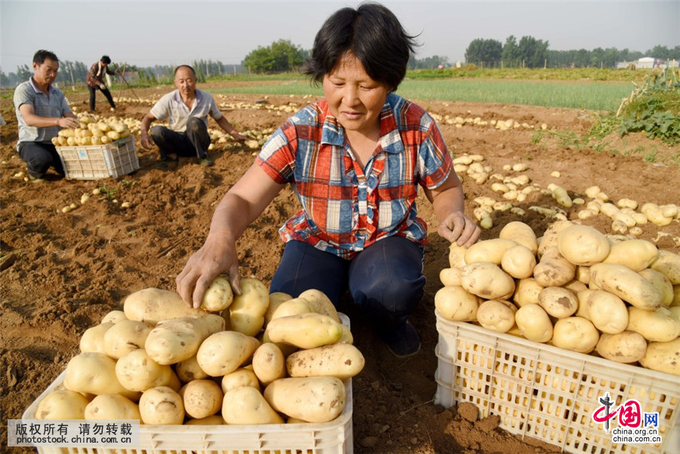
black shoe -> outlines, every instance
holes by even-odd
[[[203,166],[213,166],[214,164],[213,160],[207,155],[200,159],[200,165]]]
[[[417,354],[420,350],[421,345],[419,336],[414,326],[408,320],[397,332],[390,336],[390,339],[386,340],[386,343],[391,353],[398,358],[406,358]]]

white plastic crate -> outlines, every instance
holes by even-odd
[[[438,366],[435,377],[438,384],[434,402],[448,408],[462,402],[471,402],[480,409],[481,417],[496,415],[500,417],[500,427],[509,432],[541,440],[561,448],[563,452],[597,454],[621,453],[642,454],[680,454],[680,377],[635,366],[618,363],[597,357],[573,352],[510,335],[493,332],[469,323],[448,321],[435,310],[439,337],[437,346]],[[618,427],[616,419],[610,420],[610,432],[605,431],[602,423],[594,422],[591,415],[602,405],[599,400],[607,392],[613,402],[612,411],[629,400],[638,400],[642,412],[658,412],[658,430],[662,443],[613,444],[612,429]]]
[[[130,136],[105,145],[71,146],[55,147],[61,159],[65,173],[67,179],[94,180],[125,175],[139,169],[139,163],[135,145],[134,138]]]
[[[133,448],[65,447],[37,447],[38,454],[353,454],[353,427],[352,419],[353,407],[352,384],[351,378],[344,381],[346,392],[346,404],[342,413],[332,421],[324,423],[250,425],[140,425],[140,446]],[[22,416],[23,420],[34,419],[38,404],[46,395],[62,386],[64,371],[26,410]],[[349,326],[349,319],[345,314],[339,313],[340,320],[344,325]]]

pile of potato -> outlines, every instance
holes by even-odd
[[[531,227],[516,220],[506,225],[497,238],[481,241],[468,248],[451,244],[449,256],[450,268],[441,269],[440,278],[444,286],[435,294],[435,307],[444,319],[473,322],[495,332],[513,334],[527,339],[586,354],[594,354],[613,361],[639,365],[654,370],[680,376],[680,255],[659,249],[649,241],[621,236],[606,236],[594,228],[569,221],[559,221],[552,224],[541,238],[537,238]]]
[[[68,128],[64,128],[59,131],[58,136],[52,139],[52,143],[56,146],[79,146],[102,145],[114,142],[118,140],[131,136],[131,131],[128,126],[124,121],[112,117],[106,120],[98,120],[91,116],[84,115],[79,117],[80,123],[79,127],[75,129]]]
[[[99,325],[89,328],[80,339],[80,353],[69,361],[64,374],[63,385],[38,402],[35,419],[138,419],[144,424],[178,425],[183,424],[267,424],[327,422],[337,418],[345,408],[347,396],[344,381],[359,373],[364,368],[364,357],[353,344],[350,328],[343,324],[331,301],[319,290],[307,290],[296,298],[283,293],[269,293],[267,287],[256,279],[242,279],[240,295],[234,295],[227,279],[219,277],[210,286],[199,309],[189,308],[177,293],[149,287],[126,297],[123,310],[108,313]]]

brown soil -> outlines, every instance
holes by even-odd
[[[253,152],[240,146],[213,151],[216,165],[208,169],[184,159],[176,170],[156,169],[157,151],[143,151],[137,142],[141,169],[125,177],[97,181],[63,180],[34,184],[14,176],[26,167],[15,151],[17,128],[10,100],[3,99],[1,111],[8,125],[1,130],[1,254],[14,253],[1,270],[0,361],[2,452],[29,453],[32,449],[6,448],[7,419],[16,419],[58,375],[77,352],[80,335],[112,309],[120,309],[125,295],[148,286],[174,290],[174,280],[191,254],[200,247],[208,231],[211,215],[218,201],[254,160]],[[420,202],[420,213],[430,226],[430,244],[426,250],[426,295],[412,318],[424,341],[419,355],[401,361],[390,355],[357,313],[348,308],[356,344],[367,358],[365,370],[354,379],[354,452],[359,453],[508,453],[513,454],[559,452],[559,448],[538,441],[509,434],[500,428],[498,417],[478,418],[479,411],[469,403],[448,409],[434,404],[437,334],[433,309],[433,296],[440,287],[438,272],[447,265],[448,244],[436,235],[436,220],[426,200]],[[584,135],[592,122],[592,111],[452,102],[424,102],[420,104],[443,119],[440,127],[454,155],[481,154],[494,173],[508,174],[502,166],[522,161],[530,165],[526,174],[544,189],[552,182],[562,185],[572,194],[583,194],[586,188],[596,184],[615,201],[626,196],[641,202],[678,203],[679,148],[648,140],[640,134],[610,141],[619,153],[603,152],[571,145],[555,134],[544,134],[538,142],[536,131],[520,128],[502,132],[492,127],[448,125],[444,116],[504,120],[510,118],[566,134]],[[292,191],[284,190],[239,242],[241,274],[269,282],[275,270],[283,247],[276,230],[298,206]],[[225,107],[226,116],[242,131],[277,127],[290,113],[256,107],[257,95],[217,96],[218,103],[243,103],[240,108]],[[641,237],[655,242],[661,248],[680,252],[680,222],[661,228],[645,224]],[[541,234],[552,221],[529,209],[523,218],[509,212],[494,217],[495,228],[483,232],[483,238],[496,237],[505,222],[522,219]],[[464,183],[470,214],[475,196],[499,196],[491,190],[491,181],[480,185],[466,177]],[[66,215],[59,210],[99,186],[115,192],[114,199],[100,194]],[[141,119],[150,105],[122,101],[117,115]],[[269,96],[268,106],[305,105],[311,98]],[[536,192],[521,206],[558,206],[550,197]],[[601,215],[583,222],[610,233],[610,220]],[[157,97],[172,87],[135,91],[141,97]],[[71,102],[81,110],[87,110],[85,95],[71,96]],[[569,218],[576,219],[577,207],[565,211]],[[131,202],[131,209],[121,209],[121,202]],[[98,111],[111,114],[102,102]],[[656,162],[647,162],[652,152]],[[550,175],[559,170],[560,178]]]

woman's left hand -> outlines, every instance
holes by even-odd
[[[439,224],[438,231],[439,235],[452,243],[456,243],[460,246],[470,247],[478,240],[481,234],[481,229],[475,222],[460,211],[456,211],[449,214],[443,222]]]

